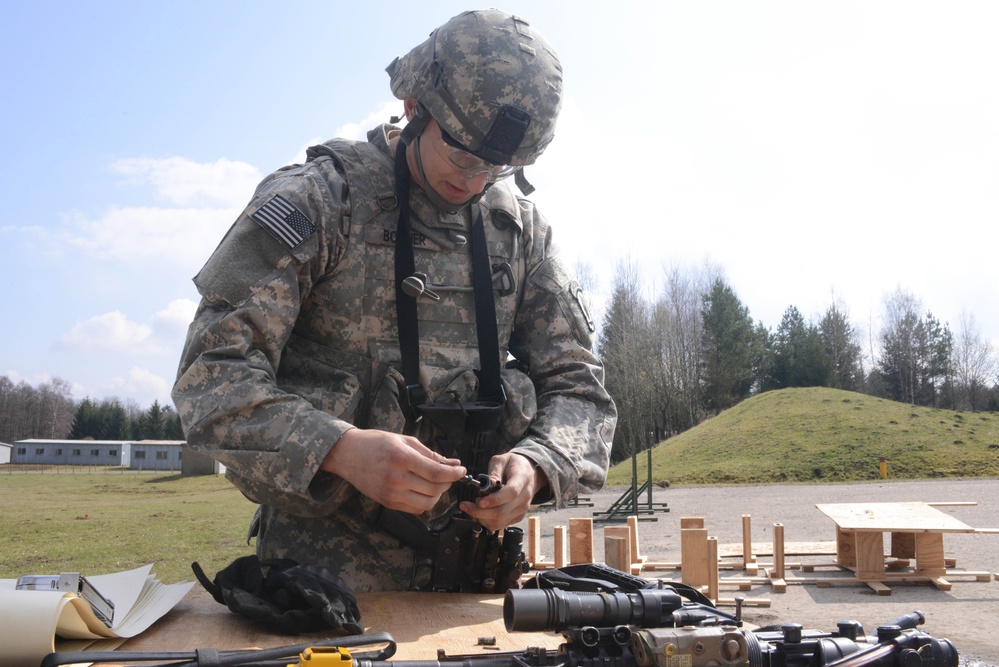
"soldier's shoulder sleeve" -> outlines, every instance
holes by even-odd
[[[556,320],[566,322],[576,342],[587,349],[592,349],[593,337],[596,327],[587,304],[583,290],[570,267],[566,264],[553,239],[552,230],[547,220],[531,202],[521,197],[520,204],[524,232],[528,287],[540,296],[547,295],[534,301],[535,306],[550,311],[531,318],[535,325],[548,327],[557,326]]]
[[[294,264],[301,283],[310,283],[324,270],[323,265],[336,257],[343,242],[339,222],[344,208],[345,187],[341,188],[337,182],[338,176],[330,170],[325,172],[312,163],[287,167],[267,177],[258,187],[252,198],[193,281],[203,297],[235,308],[245,302],[253,292],[254,287],[271,276],[284,272],[290,264]]]

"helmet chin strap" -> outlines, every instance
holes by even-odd
[[[487,183],[483,191],[462,204],[454,204],[446,201],[429,183],[424,170],[420,144],[420,140],[431,118],[425,107],[421,104],[417,104],[414,109],[413,116],[402,131],[399,138],[408,146],[412,146],[415,160],[421,181],[419,185],[434,206],[449,213],[454,213],[466,205],[476,203],[493,183]]]

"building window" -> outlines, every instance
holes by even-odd
[[[26,453],[26,448],[22,447],[18,447],[20,448],[17,448],[17,454],[22,456],[27,454]]]
[[[72,455],[75,456],[80,456],[81,454],[81,449],[75,449],[73,450],[72,451]]]
[[[113,450],[109,450],[108,455],[112,457],[117,456],[118,453],[117,450],[111,449]]]
[[[145,459],[146,457],[146,452],[141,450],[134,452],[134,458],[137,459]]]
[[[44,455],[45,451],[44,448],[36,448],[35,453],[35,454],[39,456]]]
[[[167,460],[168,458],[168,452],[164,451],[158,451],[157,450],[156,455],[157,460]]]
[[[92,449],[91,452],[91,456],[94,457],[99,457],[100,453],[100,449]]]
[[[63,450],[61,448],[57,448],[55,451],[55,455],[57,456],[61,456],[63,454]]]

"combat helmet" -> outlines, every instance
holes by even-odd
[[[534,163],[553,138],[555,125],[562,101],[562,69],[556,53],[543,37],[522,18],[496,10],[465,11],[433,31],[427,40],[403,56],[395,58],[386,69],[390,76],[392,93],[399,99],[413,98],[419,102],[417,117],[407,127],[410,136],[419,134],[429,119],[421,113],[421,105],[452,140],[471,153],[496,165],[524,166]]]

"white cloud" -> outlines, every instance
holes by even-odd
[[[174,329],[178,327],[185,329],[192,320],[197,308],[197,303],[189,299],[177,299],[170,302],[166,307],[155,313],[152,317],[153,326]]]
[[[130,263],[143,263],[150,259],[157,259],[190,268],[199,267],[210,254],[227,228],[238,215],[242,208],[225,208],[211,209],[136,207],[122,208],[112,207],[99,217],[92,219],[77,215],[70,218],[70,228],[61,233],[63,243],[82,249],[97,258]]]
[[[164,346],[156,341],[151,326],[132,321],[121,311],[112,311],[75,323],[68,332],[59,338],[59,345],[65,348],[87,351],[106,350],[118,353],[136,355],[161,354],[165,351]]]
[[[135,182],[152,185],[159,196],[170,204],[181,206],[193,206],[219,204],[225,207],[241,206],[262,178],[259,170],[250,164],[221,158],[211,163],[199,163],[180,157],[161,159],[139,157],[119,160],[111,165],[112,170],[132,178]]]
[[[332,136],[354,140],[365,140],[368,131],[382,123],[389,122],[392,117],[403,113],[402,100],[393,99],[383,103],[379,108],[368,114],[365,118],[358,122],[347,123],[337,128]],[[303,164],[306,160],[306,152],[309,147],[325,142],[326,137],[314,136],[302,145],[288,164]],[[397,125],[404,126],[406,121],[402,119]]]
[[[145,368],[132,367],[125,376],[115,376],[108,379],[101,388],[104,395],[115,395],[136,398],[143,408],[151,404],[154,400],[159,401],[161,405],[173,405],[170,397],[171,383]]]
[[[379,108],[373,111],[357,123],[348,123],[337,128],[335,136],[348,139],[363,140],[369,130],[382,123],[388,122],[392,116],[402,116],[404,111],[402,101],[398,99],[393,99],[384,102]],[[404,126],[404,121],[399,124]]]

